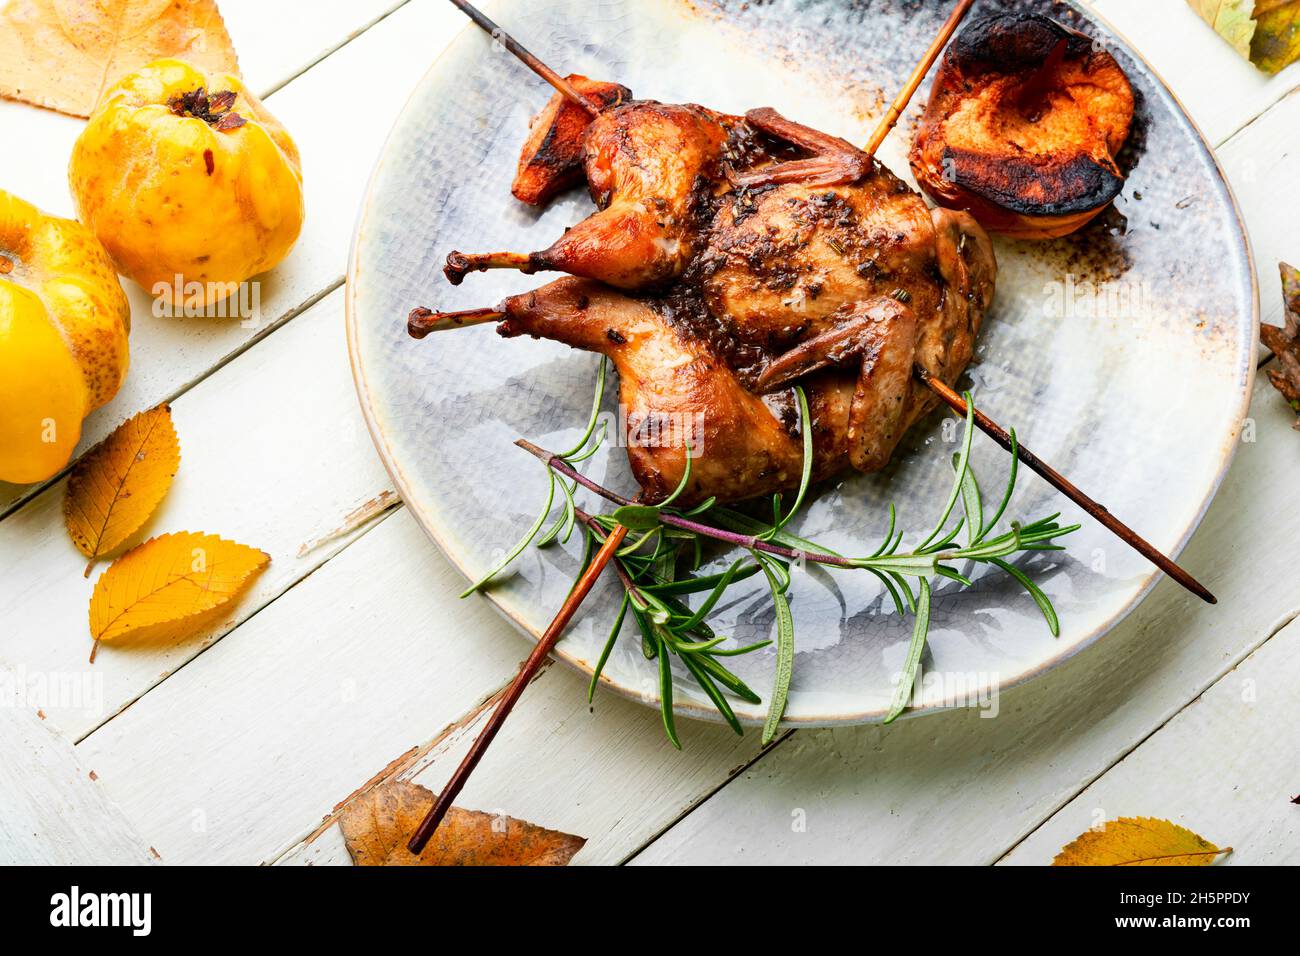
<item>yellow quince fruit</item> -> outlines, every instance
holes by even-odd
[[[275,266],[289,253],[301,230],[304,208],[299,153],[288,133],[236,76],[228,74],[206,75],[184,61],[163,58],[119,79],[103,96],[74,146],[68,176],[81,220],[95,233],[122,271],[162,301],[179,305],[177,294],[184,294],[186,305],[217,303],[237,291],[240,283]]]
[[[82,419],[115,395],[128,370],[129,305],[112,264],[94,235],[79,223],[45,214],[32,205],[0,189],[0,481],[32,483],[54,476],[68,461],[80,437]]]

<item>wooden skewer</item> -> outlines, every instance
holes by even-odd
[[[626,536],[627,527],[619,525],[610,533],[521,668],[467,754],[408,843],[408,849],[416,855],[422,851],[534,675],[559,640],[565,628]],[[1210,603],[1217,600],[1192,577],[1023,446],[1018,446],[1020,460],[1189,590]],[[897,121],[939,53],[972,5],[974,0],[961,0],[866,146],[866,153],[873,154]],[[468,2],[451,0],[455,5],[561,93],[596,116],[601,110]],[[432,331],[497,320],[501,313],[491,309],[478,309],[455,313],[438,313],[418,308],[408,318],[408,327],[418,338]],[[958,412],[966,414],[965,400],[917,365],[914,370],[918,378]],[[979,428],[1008,450],[1011,446],[1009,435],[978,409],[974,415]]]
[[[960,0],[956,6],[907,82],[876,129],[864,150],[869,155],[873,156],[895,125],[923,80],[929,69],[972,6],[975,0]]]
[[[521,668],[467,754],[408,843],[409,852],[419,854],[442,820],[528,684],[554,647],[574,614],[624,539],[628,528],[619,524],[608,536]]]
[[[580,106],[593,116],[599,115],[602,109],[601,104],[591,101],[575,88],[571,84],[524,47],[472,4],[461,0],[450,0],[454,5],[494,39],[502,43],[506,49],[558,91],[571,101]]]
[[[1114,534],[1193,594],[1210,604],[1217,604],[1215,596],[1187,572],[1058,472],[1017,442],[1018,459],[1067,497]],[[966,401],[951,388],[917,364],[914,368],[914,375],[952,409],[963,416],[968,413]],[[977,408],[974,413],[974,422],[983,432],[1008,451],[1013,447],[1008,433]]]
[[[607,537],[508,688],[468,752],[407,844],[413,854],[421,853],[493,740],[526,687],[557,643],[566,627],[625,538],[628,528],[618,524]],[[565,79],[540,60],[474,6],[464,0],[450,0],[454,5],[560,93],[595,117],[602,111],[600,105],[588,100]],[[439,313],[426,309],[415,309],[408,317],[408,332],[420,339],[430,332],[496,320],[503,316],[494,309],[477,309],[451,313]]]

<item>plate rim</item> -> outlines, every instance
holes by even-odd
[[[432,61],[408,94],[373,163],[354,222],[345,277],[344,320],[349,363],[362,416],[380,459],[403,501],[426,536],[467,580],[475,579],[456,552],[444,540],[433,518],[411,502],[419,499],[409,492],[401,467],[388,444],[374,410],[360,356],[356,297],[361,242],[379,176],[388,161],[393,137],[405,121],[413,101],[446,56],[478,28],[467,22]],[[1124,46],[1125,52],[1143,67],[1176,108],[1209,162],[1217,181],[1227,198],[1249,277],[1251,313],[1249,341],[1258,342],[1261,314],[1258,276],[1253,248],[1238,199],[1213,146],[1159,71],[1108,18],[1074,0],[1057,0],[1089,21],[1102,25]],[[1134,611],[1165,575],[1152,564],[1131,598],[1074,645],[1012,676],[980,685],[975,693],[998,695],[1055,669],[1099,642]],[[1169,553],[1177,561],[1205,517],[1231,467],[1241,443],[1239,437],[1252,400],[1258,364],[1246,348],[1244,360],[1246,366],[1234,427],[1221,445],[1218,471]],[[885,708],[847,713],[785,716],[781,728],[844,726],[880,723],[889,711]],[[490,589],[480,593],[505,620],[534,645],[542,635]],[[660,697],[622,684],[602,673],[598,686],[646,706],[659,707]],[[675,696],[673,708],[674,715],[721,724],[724,718],[714,709]],[[562,638],[549,655],[589,678],[593,668],[584,658],[564,651]],[[909,719],[970,706],[965,704],[932,703],[906,709],[899,719]],[[761,726],[762,719],[737,715],[743,725]]]

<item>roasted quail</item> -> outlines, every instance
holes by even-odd
[[[607,108],[585,129],[583,149],[585,175],[598,210],[541,253],[450,254],[446,274],[457,283],[470,271],[491,268],[564,271],[574,276],[508,299],[495,309],[453,314],[416,310],[409,321],[413,336],[468,321],[498,320],[502,336],[533,335],[608,355],[619,373],[632,469],[649,502],[671,492],[684,473],[687,442],[692,450],[692,480],[682,501],[745,499],[796,484],[803,467],[799,417],[790,386],[801,384],[809,398],[817,478],[830,476],[850,465],[866,472],[884,467],[907,428],[933,407],[933,398],[911,375],[916,363],[950,384],[964,371],[993,292],[996,269],[991,243],[976,221],[965,213],[928,209],[919,195],[872,158],[850,144],[764,109],[733,117],[697,106],[635,101]],[[699,426],[673,441],[639,441],[638,433],[657,418]],[[556,124],[554,109],[535,120],[530,145]]]

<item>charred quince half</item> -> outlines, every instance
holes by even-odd
[[[115,396],[128,368],[129,306],[113,266],[98,240],[79,223],[45,214],[32,205],[0,189],[0,480],[18,483],[38,482],[56,474],[68,461],[80,437],[83,417]]]
[[[206,75],[183,61],[164,58],[123,77],[105,93],[75,144],[69,170],[70,185],[82,221],[98,236],[122,272],[161,299],[172,301],[177,288],[191,305],[199,288],[205,305],[225,298],[237,290],[238,284],[277,265],[289,252],[301,231],[304,209],[299,153],[290,136],[252,93],[232,74]]]
[[[1042,15],[1006,13],[987,16],[968,25],[945,52],[910,156],[911,166],[920,185],[939,205],[969,211],[988,230],[1023,238],[1053,238],[1075,232],[1103,210],[1120,193],[1125,179],[1115,159],[1128,136],[1134,110],[1134,96],[1127,77],[1113,56],[1090,38]]]

